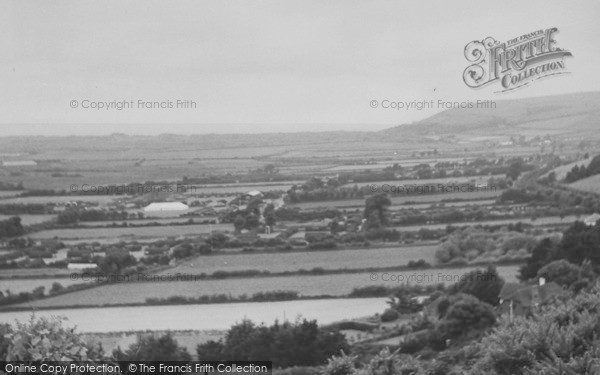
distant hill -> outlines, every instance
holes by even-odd
[[[600,126],[600,92],[582,93],[512,100],[496,100],[497,107],[488,109],[469,108],[463,109],[449,109],[412,124],[401,125],[381,132],[390,136],[412,134],[427,135],[461,134],[482,135],[522,135],[529,136],[536,135],[555,134],[571,135],[575,137],[591,133],[597,134]]]

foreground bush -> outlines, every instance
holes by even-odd
[[[36,319],[34,315],[27,323],[18,323],[15,329],[5,327],[4,338],[10,342],[6,351],[6,361],[95,361],[103,359],[103,353],[101,347],[91,345],[84,341],[80,336],[75,333],[75,328],[65,328],[62,324],[62,319],[55,317],[51,319],[42,318]]]
[[[342,350],[348,351],[349,346],[344,336],[339,332],[318,327],[316,321],[310,321],[304,320],[293,323],[285,322],[281,324],[277,322],[271,326],[262,325],[258,326],[248,320],[245,320],[229,329],[224,340],[212,341],[198,345],[197,350],[198,357],[204,360],[254,360],[258,359],[272,361],[274,367],[308,366],[323,365],[330,356],[338,353]]]

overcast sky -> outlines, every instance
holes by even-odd
[[[139,134],[229,132],[274,132],[336,130],[375,130],[410,122],[432,114],[426,111],[398,111],[370,108],[370,100],[430,100],[503,99],[599,90],[600,34],[600,1],[580,1],[348,1],[298,0],[278,1],[223,0],[207,1],[29,1],[11,0],[0,4],[0,134],[105,134],[116,132]],[[491,36],[502,42],[539,29],[558,27],[557,45],[574,53],[566,62],[570,74],[538,81],[529,87],[506,94],[495,94],[499,85],[475,90],[464,85],[461,75],[468,64],[462,53],[467,42]],[[197,109],[152,109],[98,110],[81,108],[83,101],[174,101],[178,99],[196,101]],[[79,107],[70,108],[74,99]]]

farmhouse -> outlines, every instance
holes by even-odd
[[[252,198],[257,198],[255,197],[262,198],[263,196],[263,195],[260,191],[256,190],[252,190],[254,191],[250,191],[244,194],[243,193],[243,197]]]
[[[595,226],[598,220],[600,220],[600,214],[596,213],[593,214],[585,219],[584,218],[584,223],[588,226]]]
[[[511,320],[514,315],[526,315],[530,313],[533,308],[550,301],[565,294],[565,292],[559,285],[554,282],[545,283],[544,279],[540,277],[539,285],[530,285],[526,286],[516,283],[505,283],[499,295],[500,301],[499,310],[503,313],[509,313]]]

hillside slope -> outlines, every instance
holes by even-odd
[[[470,108],[445,110],[430,117],[412,124],[402,125],[382,131],[385,135],[416,134],[426,135],[431,134],[441,135],[446,134],[517,135],[533,136],[532,135],[558,134],[582,137],[587,134],[596,134],[600,123],[600,92],[582,93],[512,100],[496,100],[497,107],[489,109]]]

